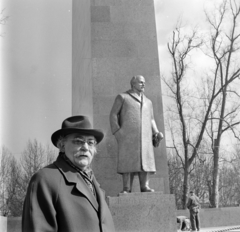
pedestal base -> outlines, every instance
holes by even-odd
[[[167,194],[163,194],[160,192],[155,192],[153,193],[137,193],[121,194],[117,197],[108,197],[108,201],[109,207],[113,216],[114,221],[117,232],[173,232],[177,231],[177,222],[175,212],[175,200],[174,195]]]

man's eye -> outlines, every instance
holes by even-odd
[[[96,143],[93,141],[88,141],[88,145],[91,146],[92,146]]]
[[[84,141],[77,139],[73,140],[73,143],[76,144],[83,144],[84,142]]]

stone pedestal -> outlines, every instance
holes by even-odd
[[[160,192],[155,192],[153,193],[137,193],[121,194],[117,197],[108,197],[108,201],[109,207],[112,213],[116,229],[117,232],[172,232],[177,231],[177,225],[175,213],[175,200],[174,195],[168,194],[163,194]]]

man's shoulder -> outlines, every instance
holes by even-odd
[[[120,93],[116,96],[116,101],[120,102],[124,102],[125,99],[130,96],[129,93],[129,91],[124,92]]]
[[[191,197],[192,201],[192,205],[197,205],[195,206],[199,205],[199,198],[197,196],[193,196]]]
[[[55,178],[59,175],[60,178],[60,173],[56,165],[55,164],[56,160],[55,162],[44,167],[35,173],[32,178],[33,181],[40,181],[45,180],[47,182],[52,182],[52,181],[57,179]]]
[[[124,99],[125,95],[126,97],[126,92],[122,92],[124,93],[119,93],[116,97],[116,99]]]
[[[29,194],[31,192],[35,194],[42,194],[42,192],[46,192],[51,193],[57,195],[59,191],[58,190],[61,185],[63,178],[60,172],[57,167],[53,163],[41,169],[34,174],[31,179],[28,185],[28,189]]]
[[[131,90],[128,90],[124,92],[118,94],[118,96],[123,98],[130,95],[128,94],[131,93]]]

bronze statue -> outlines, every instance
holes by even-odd
[[[157,147],[163,137],[163,133],[159,132],[154,119],[152,103],[150,99],[149,99],[143,94],[145,86],[145,78],[140,75],[132,77],[131,82],[131,89],[118,95],[115,100],[110,115],[110,123],[112,132],[118,143],[118,162],[117,173],[122,174],[123,182],[123,189],[122,193],[126,193],[131,192],[134,173],[138,173],[141,192],[154,192],[154,190],[149,187],[149,173],[155,173],[156,170],[153,145]],[[131,173],[131,182],[129,182],[130,178]]]

